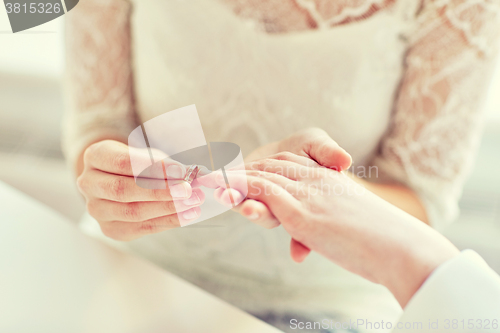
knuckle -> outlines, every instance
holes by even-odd
[[[128,220],[135,221],[141,221],[142,219],[142,212],[138,204],[136,203],[127,203],[124,208],[123,213],[124,217]]]
[[[284,151],[275,155],[274,158],[278,160],[291,160],[294,156],[294,154],[288,151]]]
[[[88,186],[88,182],[84,172],[77,178],[76,185],[77,183],[77,187],[81,193],[86,193]]]
[[[139,232],[142,234],[149,234],[156,233],[162,231],[163,231],[169,227],[170,227],[169,223],[164,223],[169,219],[165,219],[161,218],[163,219],[155,219],[149,220],[142,222],[139,228]]]
[[[92,217],[96,218],[98,214],[98,205],[96,200],[88,200],[86,204],[86,208],[88,212]]]
[[[94,154],[95,154],[96,149],[98,149],[98,147],[99,143],[94,143],[86,148],[83,155],[83,160],[85,165],[89,164],[92,159]]]
[[[157,228],[157,224],[154,222],[150,220],[151,221],[146,221],[142,222],[139,228],[139,232],[145,234],[143,233],[147,234],[154,233]]]
[[[159,219],[157,219],[159,227],[162,229],[160,230],[170,229],[180,227],[180,223],[177,214],[172,214],[163,217]]]
[[[264,163],[263,160],[259,160],[252,162],[250,165],[251,169],[254,170],[260,170],[264,167]]]
[[[113,156],[112,160],[112,164],[115,170],[116,170],[123,173],[127,172],[130,168],[130,158],[128,153],[124,152],[122,153],[118,153]]]
[[[268,169],[271,164],[272,160],[268,158],[264,158],[266,159],[263,159],[253,162],[252,168],[253,170],[266,171],[266,169]]]
[[[124,197],[126,189],[126,186],[125,179],[121,177],[114,177],[112,181],[110,183],[110,187],[109,189],[113,198],[117,200],[122,200]]]
[[[155,201],[164,201],[168,199],[168,190],[164,189],[153,189],[152,191],[152,195]]]
[[[163,211],[167,212],[168,213],[175,213],[176,211],[175,203],[172,201],[162,201],[162,207]]]

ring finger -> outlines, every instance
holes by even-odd
[[[176,201],[137,202],[124,203],[101,199],[97,199],[93,202],[89,203],[89,210],[94,217],[100,221],[109,221],[118,220],[126,222],[135,222],[153,219],[158,217],[170,215],[186,211],[192,208],[202,205],[205,199],[205,195],[201,189],[193,189],[192,194],[188,199]],[[93,205],[98,206],[98,210],[92,213]]]

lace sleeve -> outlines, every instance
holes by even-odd
[[[102,138],[126,138],[135,126],[135,121],[131,59],[131,37],[130,24],[131,4],[125,0],[87,0],[81,2],[66,18],[66,56],[65,91],[67,106],[63,131],[63,149],[69,162],[75,164],[78,157],[85,148],[92,142]]]
[[[440,231],[458,215],[458,201],[464,181],[471,167],[480,138],[481,120],[481,108],[495,62],[500,29],[500,0],[426,0],[417,14],[417,25],[410,37],[410,45],[405,62],[405,71],[396,101],[391,127],[381,144],[380,150],[374,162],[383,175],[406,185],[417,192],[425,206],[432,225]]]

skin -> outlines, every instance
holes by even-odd
[[[245,159],[247,161],[252,161],[265,158],[269,156],[278,154],[282,152],[291,152],[300,156],[309,157],[320,165],[334,170],[341,171],[348,169],[352,161],[350,155],[344,150],[334,150],[339,145],[324,131],[317,128],[311,128],[300,131],[293,135],[281,141],[272,143],[262,147],[256,150]],[[358,177],[354,174],[350,174],[352,179],[387,201],[400,208],[427,224],[429,223],[425,208],[419,198],[411,189],[399,184],[374,183]],[[268,225],[279,224],[265,207],[248,201],[245,203],[248,207],[240,207],[248,213],[245,217],[252,217],[252,221],[264,226]],[[332,150],[337,152],[332,154]]]
[[[221,200],[226,200],[227,192],[231,191],[233,196],[238,197],[239,189],[248,188],[248,197],[265,205],[297,243],[322,255],[338,265],[373,282],[386,286],[393,294],[403,308],[432,272],[441,264],[459,254],[458,249],[439,233],[419,220],[371,192],[346,175],[317,165],[317,163],[307,158],[289,153],[282,153],[275,156],[251,162],[246,165],[247,175],[227,173],[232,189],[225,189],[221,195]],[[215,180],[220,187],[225,186],[224,180],[217,175]]]
[[[284,140],[261,147],[247,157],[245,161],[252,161],[264,158],[272,155],[276,158],[280,158],[282,152],[291,152],[299,156],[307,157],[316,162],[313,166],[320,167],[326,167],[333,170],[340,171],[347,170],[350,166],[352,161],[350,155],[342,149],[338,145],[325,131],[317,128],[313,128],[300,131]],[[424,207],[417,195],[405,186],[397,184],[374,183],[360,178],[353,174],[348,174],[352,179],[380,197],[407,212],[428,225],[428,218]],[[279,226],[280,222],[275,218],[266,205],[248,198],[234,210],[253,222],[269,229]],[[292,258],[297,262],[301,262],[306,258],[310,250],[292,238],[290,247]]]
[[[373,184],[353,176],[344,178],[353,184],[363,184],[368,190],[366,195],[357,198],[356,206],[365,207],[362,211],[354,210],[352,198],[336,201],[335,205],[324,198],[310,201],[286,191],[274,181],[262,177],[261,173],[270,174],[259,169],[275,163],[293,163],[297,166],[340,175],[339,171],[347,169],[351,163],[351,157],[323,131],[318,129],[307,129],[279,142],[262,147],[249,156],[246,160],[255,162],[248,167],[251,171],[250,180],[255,180],[248,197],[237,209],[244,216],[256,223],[268,228],[278,227],[281,223],[292,236],[291,247],[292,258],[299,262],[305,259],[311,250],[317,251],[336,263],[374,282],[383,284],[390,289],[403,307],[430,273],[443,262],[455,255],[458,251],[439,234],[421,222],[426,221],[425,212],[421,203],[412,191],[402,186],[386,184]],[[204,200],[203,192],[184,183],[175,195],[166,185],[164,189],[153,189],[141,188],[135,184],[128,147],[123,143],[121,138],[103,138],[88,147],[80,157],[76,168],[78,188],[86,199],[88,212],[99,222],[105,235],[116,240],[127,241],[180,226],[180,220],[189,221],[197,217],[200,211],[198,207]],[[255,193],[254,188],[270,184],[282,189],[282,195],[264,197]],[[165,182],[164,177],[156,177],[161,172],[153,172],[150,182]],[[221,202],[227,201],[228,194],[222,190],[217,193]],[[186,170],[181,167],[172,179],[183,178]],[[196,203],[183,204],[185,200],[194,199],[193,193],[197,193]],[[294,179],[294,183],[318,180],[313,176],[312,180]],[[395,207],[400,207],[417,218],[412,217]],[[162,159],[161,152],[154,152],[157,159]],[[149,158],[144,152],[138,151],[137,155]],[[291,179],[278,174],[281,180]],[[261,161],[260,156],[270,156],[274,155]],[[173,163],[166,162],[166,169]],[[236,191],[233,195],[239,201]],[[191,213],[184,217],[183,212]],[[332,221],[331,216],[339,217]],[[388,204],[382,197],[394,205]]]
[[[77,184],[80,191],[86,199],[88,212],[98,221],[105,235],[118,241],[129,241],[146,235],[160,232],[180,226],[180,220],[188,221],[193,220],[182,217],[185,211],[176,212],[176,208],[180,207],[187,210],[195,219],[200,212],[198,207],[204,202],[204,192],[185,183],[187,193],[187,197],[174,198],[169,190],[169,186],[162,190],[150,190],[141,188],[135,185],[128,146],[120,141],[120,137],[113,140],[99,140],[87,148],[77,162],[76,171],[78,175]],[[347,169],[351,163],[351,157],[322,131],[315,134],[308,132],[301,132],[285,140],[277,149],[288,149],[305,156],[321,159],[322,163],[338,170]],[[254,222],[267,228],[278,227],[279,223],[263,204],[252,200],[252,203],[263,213]],[[182,206],[183,200],[192,200],[195,193],[201,202]],[[179,165],[182,169],[182,173],[171,176],[167,175],[169,179],[182,179],[185,174],[185,166]],[[139,157],[143,158],[146,166],[150,160],[147,151],[138,151]],[[158,182],[164,181],[163,173],[159,169],[154,176]],[[155,160],[162,160],[167,156],[155,150]],[[260,149],[259,153],[265,153],[271,146]],[[258,157],[256,152],[253,157]],[[176,164],[173,160],[170,164]]]
[[[136,185],[130,160],[130,153],[134,155],[135,160],[147,164],[150,160],[149,153],[144,150],[137,149],[130,152],[128,146],[120,142],[112,140],[104,140],[91,145],[85,151],[82,161],[82,169],[77,181],[78,188],[86,199],[88,212],[98,221],[104,234],[113,239],[123,241],[129,241],[150,234],[178,227],[181,221],[188,222],[197,218],[200,214],[200,206],[205,198],[203,191],[191,188],[186,182],[178,181],[178,184],[165,183],[162,165],[157,165],[158,169],[152,171],[142,183],[148,185],[144,188]],[[172,179],[182,179],[185,175],[185,167],[173,161],[164,164],[167,173],[170,173]],[[154,152],[155,158],[161,160],[165,157],[161,152]]]
[[[175,210],[175,203],[168,190],[151,191],[134,188],[130,160],[125,138],[113,137],[99,138],[82,153],[76,164],[77,185],[86,200],[89,213],[98,221],[105,235],[116,240],[129,241],[150,234],[160,232],[180,226],[179,216]],[[246,160],[251,161],[281,152],[291,152],[297,155],[309,158],[330,169],[340,171],[348,169],[351,164],[351,156],[343,149],[323,130],[313,128],[301,131],[281,141],[261,147],[248,156]],[[361,183],[378,195],[420,219],[426,221],[425,210],[416,195],[404,186],[385,184],[374,184],[353,176],[356,181]],[[266,228],[278,227],[280,223],[263,203],[250,199],[244,201],[236,210],[253,222]],[[292,248],[293,258],[297,261],[303,260],[309,252],[307,248],[292,240]],[[203,201],[193,207],[193,214],[200,212],[196,209]],[[202,200],[203,193],[196,191],[198,197]],[[192,193],[190,186],[187,193]],[[180,199],[175,201],[177,203],[183,201]],[[150,211],[156,212],[151,216]]]

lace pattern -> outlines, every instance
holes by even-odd
[[[405,60],[406,68],[394,109],[390,130],[381,145],[380,153],[375,161],[386,175],[407,185],[418,192],[426,206],[428,214],[435,227],[442,229],[459,214],[457,202],[461,193],[462,185],[473,163],[474,155],[480,138],[481,118],[481,106],[496,57],[499,35],[500,1],[425,1],[417,19],[417,28],[411,37],[409,49]]]
[[[265,1],[259,0],[219,0],[226,4],[240,17],[257,21],[260,25],[261,29],[269,33],[274,33],[298,31],[313,29],[326,29],[335,26],[367,18],[374,14],[379,10],[388,6],[394,2],[394,0],[340,0],[336,1],[322,0],[269,0]]]

